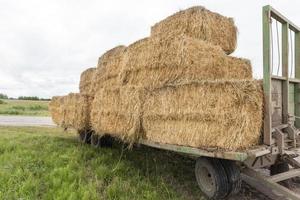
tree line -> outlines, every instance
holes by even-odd
[[[29,100],[44,101],[48,101],[51,99],[47,98],[40,98],[36,96],[20,96],[17,98],[9,98],[6,94],[0,93],[0,99],[12,99],[25,100]]]

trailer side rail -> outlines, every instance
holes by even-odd
[[[298,27],[272,7],[268,5],[263,7],[263,60],[264,76],[263,83],[265,103],[264,134],[264,145],[270,145],[277,144],[279,147],[280,153],[284,153],[285,148],[295,148],[297,145],[295,129],[300,127],[300,96],[299,92],[300,74],[300,28]],[[288,127],[283,130],[275,128],[285,125]],[[288,138],[284,136],[288,134]],[[277,55],[276,59],[273,58]]]

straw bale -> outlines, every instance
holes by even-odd
[[[250,61],[246,59],[232,57],[225,54],[220,47],[211,44],[203,41],[188,37],[183,35],[176,37],[145,38],[134,43],[128,47],[124,59],[124,63],[121,74],[121,80],[122,84],[150,87],[159,87],[165,84],[182,82],[187,80],[192,81],[223,79],[252,79],[252,70]]]
[[[126,49],[126,46],[120,45],[119,45],[107,51],[99,58],[97,67],[100,68],[109,68],[117,66],[119,66],[119,64],[122,60],[123,53]]]
[[[244,149],[259,144],[263,114],[263,93],[261,83],[256,81],[202,81],[175,85],[156,89],[147,94],[143,106],[142,126],[147,139],[155,142],[188,146],[199,148],[216,148],[229,150]]]
[[[123,59],[126,48],[125,46],[118,46],[108,51],[99,58],[97,70],[95,74],[93,86],[94,90],[97,91],[103,87],[107,86],[111,86],[112,87],[120,85],[119,76],[122,66]]]
[[[62,96],[53,96],[49,104],[49,109],[53,122],[59,126],[63,123],[63,105],[64,97]]]
[[[204,40],[213,44],[219,46],[228,54],[232,53],[236,49],[237,39],[237,29],[232,18],[225,17],[217,13],[212,12],[200,6],[195,6],[178,12],[155,24],[151,29],[151,37],[158,37],[162,35],[179,35],[184,34],[192,38]]]
[[[141,136],[140,117],[141,111],[140,111],[142,100],[142,94],[137,88],[133,87],[117,87],[113,88],[103,88],[96,92],[95,98],[92,105],[91,122],[92,126],[96,133],[102,135],[109,134],[113,136],[117,137],[125,141],[133,142],[137,140]]]
[[[93,99],[93,97],[86,95],[75,93],[71,93],[67,95],[60,97],[54,97],[50,103],[50,110],[53,121],[58,125],[64,128],[73,128],[78,130],[82,130],[89,129],[90,127],[90,106]]]
[[[80,80],[79,89],[81,94],[83,94],[93,96],[94,94],[93,82],[95,74],[97,69],[95,68],[89,68],[87,69],[81,73]]]

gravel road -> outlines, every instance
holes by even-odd
[[[22,116],[0,116],[0,126],[56,126],[53,122],[51,118],[52,117],[40,117]]]

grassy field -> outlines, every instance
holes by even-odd
[[[179,156],[175,154],[143,147],[135,147],[131,150],[125,149],[124,145],[115,143],[113,148],[94,148],[84,144],[78,143],[75,132],[64,132],[59,128],[0,127],[0,199],[102,199],[121,200],[146,199],[156,200],[175,199],[203,199],[195,181],[193,168],[194,164],[193,160]]]
[[[0,100],[0,115],[19,115],[38,116],[49,116],[48,106],[49,102],[47,101],[40,101],[20,100]]]

